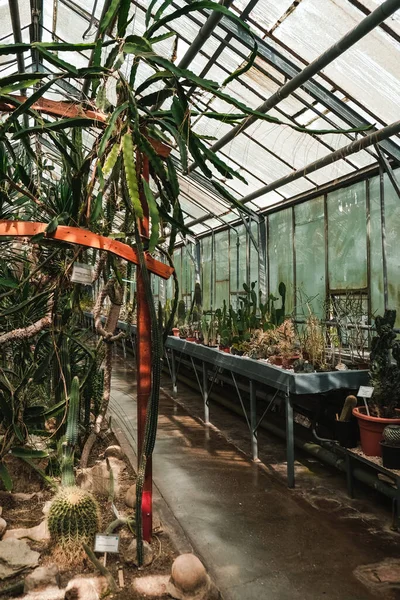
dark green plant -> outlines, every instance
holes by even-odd
[[[80,402],[79,383],[78,376],[73,378],[70,395],[68,401],[67,420],[67,424],[65,440],[62,445],[61,474],[61,485],[64,487],[75,485],[74,465],[74,455],[76,446],[78,442],[78,429]]]
[[[178,321],[178,325],[182,325],[185,323],[186,319],[186,308],[185,303],[183,299],[181,299],[178,304],[177,317]]]
[[[370,368],[370,380],[371,384],[374,388],[373,396],[368,403],[371,416],[387,418],[393,418],[398,416],[397,409],[400,409],[400,342],[396,341],[396,334],[393,329],[396,319],[396,310],[386,310],[383,317],[377,316],[375,320],[375,326],[377,334],[372,340],[370,358],[371,363]],[[392,356],[395,362],[392,362]]]

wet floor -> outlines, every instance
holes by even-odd
[[[293,491],[287,489],[280,474],[284,471],[284,443],[269,436],[264,459],[273,459],[273,467],[254,464],[247,456],[245,427],[240,419],[223,409],[212,407],[212,412],[221,429],[205,426],[196,415],[196,407],[201,411],[201,396],[181,384],[177,404],[168,392],[169,383],[165,379],[160,401],[159,427],[153,466],[154,482],[188,538],[195,552],[204,562],[225,600],[367,600],[378,596],[383,600],[400,598],[396,591],[396,581],[400,582],[400,566],[396,563],[400,547],[399,534],[392,533],[383,520],[391,518],[382,507],[374,513],[373,499],[345,500],[344,484],[337,493],[334,485],[341,486],[341,478],[321,467],[312,470],[302,456],[296,467],[300,487]],[[119,424],[134,448],[136,435],[135,373],[119,358],[113,379],[111,408],[114,420]],[[391,588],[386,582],[383,573],[392,580]],[[241,438],[244,448],[240,449]]]

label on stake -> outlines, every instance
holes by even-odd
[[[119,535],[96,534],[95,538],[95,542],[94,551],[100,553],[119,553],[119,542],[120,538]]]
[[[357,396],[364,398],[371,398],[373,394],[374,390],[374,387],[370,386],[360,386],[359,390],[358,391]]]

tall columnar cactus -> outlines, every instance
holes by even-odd
[[[92,545],[96,533],[99,529],[99,508],[97,502],[91,494],[77,487],[71,486],[72,487],[61,488],[53,500],[51,504],[48,516],[48,526],[51,538],[56,547],[54,552],[60,560],[70,563],[75,563],[81,559],[84,555],[82,544],[84,542],[89,545]]]
[[[79,378],[75,376],[72,382],[68,406],[67,421],[66,438],[63,444],[62,449],[61,476],[61,483],[63,487],[72,486],[75,484],[74,468],[74,455],[75,447],[78,441],[79,402]]]

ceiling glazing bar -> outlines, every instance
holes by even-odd
[[[22,43],[22,33],[21,26],[18,0],[9,0],[9,8],[13,32],[14,38],[15,43]],[[24,57],[23,53],[18,53],[16,56],[18,71],[20,73],[25,73],[25,66]],[[24,123],[25,127],[29,127],[29,119],[27,114],[24,114]],[[21,95],[25,96],[27,92],[26,88],[20,88]]]
[[[400,201],[400,185],[392,168],[388,160],[384,155],[382,151],[378,145],[374,145],[378,154],[378,159],[380,164],[386,172],[392,185],[396,192],[396,193]]]
[[[357,112],[348,107],[340,100],[322,86],[314,82],[311,78],[342,54],[400,8],[400,0],[387,0],[364,19],[353,29],[306,67],[302,71],[287,59],[281,55],[264,40],[256,37],[259,48],[259,55],[288,77],[288,81],[256,110],[265,113],[272,108],[298,88],[302,87],[311,95],[343,120],[353,126],[358,127],[368,124]],[[220,24],[224,29],[232,32],[241,43],[249,47],[253,46],[252,38],[244,31],[240,30],[237,24],[223,17]],[[234,128],[214,144],[213,148],[214,152],[227,144],[244,129],[251,125],[257,117],[249,117],[245,122]],[[390,156],[400,161],[400,148],[393,142],[389,140],[384,140],[381,145]]]
[[[296,170],[272,183],[253,192],[242,199],[242,202],[245,203],[255,199],[276,189],[283,186],[333,163],[347,156],[358,152],[369,146],[377,144],[381,145],[380,142],[387,139],[392,136],[400,133],[400,121],[396,122],[357,140],[322,158],[309,164],[302,169]]]

